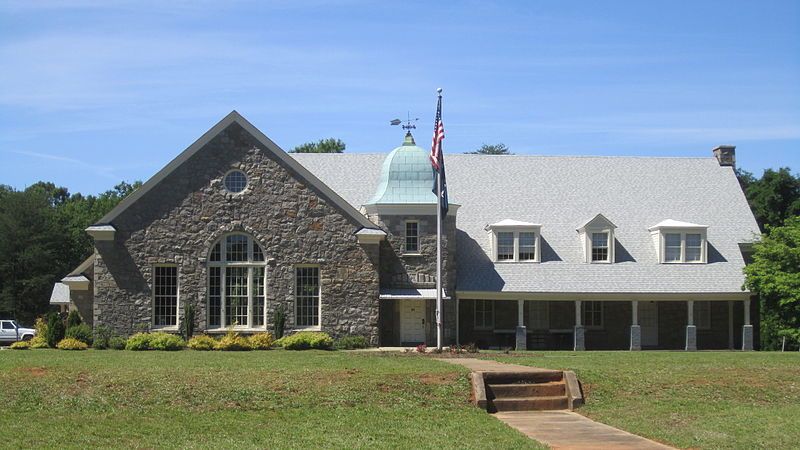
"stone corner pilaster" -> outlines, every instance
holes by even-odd
[[[574,326],[574,351],[585,351],[585,328],[582,326]]]
[[[516,345],[515,349],[518,351],[522,351],[527,350],[527,330],[526,326],[516,326]]]
[[[641,329],[640,325],[631,325],[630,330],[630,351],[637,351],[641,350]]]
[[[686,342],[685,351],[697,351],[697,344],[696,325],[686,325]]]
[[[753,338],[754,340],[753,331],[753,325],[744,325],[742,328],[742,351],[751,351],[754,349],[753,344]]]

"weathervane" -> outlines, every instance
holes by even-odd
[[[407,117],[406,124],[402,125],[402,129],[409,131],[412,129],[416,129],[415,123],[420,119],[418,118],[410,119],[410,112],[407,112]],[[394,126],[399,125],[403,122],[399,119],[394,119],[390,121],[390,125]]]

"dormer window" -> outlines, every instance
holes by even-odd
[[[653,237],[659,257],[659,262],[667,264],[682,263],[707,263],[707,226],[672,220],[666,220],[648,229]]]
[[[597,214],[596,216],[577,229],[583,245],[585,261],[589,263],[614,263],[614,231],[616,227],[611,221],[601,214]]]
[[[494,261],[501,262],[539,262],[539,238],[541,225],[507,219],[500,222],[490,225],[486,228],[490,233],[491,239],[491,245]]]

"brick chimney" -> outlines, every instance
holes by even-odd
[[[730,166],[735,168],[735,146],[731,145],[720,145],[713,149],[713,153],[716,158],[721,166]]]

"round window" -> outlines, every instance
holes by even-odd
[[[229,171],[225,176],[224,181],[224,185],[227,190],[232,193],[239,193],[243,191],[247,186],[247,178],[245,174],[241,171],[237,170]]]

